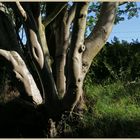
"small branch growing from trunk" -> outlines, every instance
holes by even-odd
[[[74,4],[71,8],[68,13],[68,17],[66,22],[69,27],[72,22],[75,16],[76,10],[76,4]]]
[[[20,3],[19,0],[16,0],[16,4],[22,16],[23,16],[26,22],[27,19],[27,15],[24,9]]]
[[[16,74],[16,78],[17,78],[22,82],[23,82],[25,89],[29,97],[30,96],[31,96],[33,100],[33,103],[38,105],[42,103],[43,101],[39,90],[38,89],[36,84],[33,78],[26,65],[24,61],[19,54],[15,51],[8,51],[1,49],[0,50],[0,55],[4,57],[6,59],[11,62],[13,66],[13,70],[15,73]]]
[[[49,15],[43,22],[43,23],[45,27],[49,25],[59,14],[65,7],[67,4],[68,3],[64,3],[64,4],[59,5],[55,8],[51,14],[49,14]]]
[[[44,59],[46,60],[44,60],[46,64],[48,62],[50,69],[51,67],[51,61],[49,52],[47,44],[47,41],[45,35],[45,28],[43,24],[42,25],[41,14],[38,19],[39,30],[39,34],[42,48],[44,53]]]

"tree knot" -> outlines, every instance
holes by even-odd
[[[81,44],[79,48],[79,53],[81,53],[85,51],[85,45],[83,44]]]

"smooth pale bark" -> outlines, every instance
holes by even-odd
[[[34,78],[36,78],[35,80],[43,98],[43,103],[47,104],[47,108],[53,108],[55,105],[55,108],[58,101],[57,95],[57,91],[54,80],[52,74],[51,70],[49,67],[48,62],[44,63],[44,56],[42,48],[42,42],[40,38],[39,29],[39,20],[38,22],[39,15],[33,15],[36,13],[33,13],[32,5],[29,3],[25,3],[24,8],[26,12],[28,15],[28,17],[25,23],[24,24],[25,31],[27,39],[27,47],[28,57],[30,57],[28,61],[32,61],[28,63],[31,64],[31,67]],[[49,111],[52,112],[54,112],[54,110]]]
[[[62,98],[66,92],[66,75],[65,71],[66,61],[67,50],[69,45],[70,33],[70,26],[75,16],[75,14],[76,8],[75,3],[71,8],[69,12],[65,11],[67,10],[65,9],[64,13],[61,14],[59,15],[63,17],[62,21],[60,18],[61,25],[60,23],[57,24],[60,24],[60,27],[58,27],[62,30],[58,30],[56,38],[56,42],[57,46],[56,49],[56,76],[57,74],[56,79],[56,84],[58,91],[59,97]],[[61,42],[59,43],[57,43],[57,42]],[[61,37],[60,35],[61,33]]]
[[[0,55],[4,57],[6,59],[12,63],[13,67],[13,71],[14,71],[16,75],[16,79],[17,78],[23,83],[25,90],[29,97],[30,96],[31,96],[33,100],[33,103],[38,105],[42,103],[43,102],[39,89],[38,89],[36,84],[34,80],[25,63],[24,62],[24,61],[16,51],[8,51],[1,49],[0,50]]]
[[[36,68],[36,72],[40,81],[42,88],[43,93],[42,93],[44,97],[45,103],[50,104],[47,106],[56,106],[58,99],[57,95],[57,91],[54,80],[52,74],[51,70],[47,61],[44,64],[44,56],[43,51],[41,45],[42,45],[40,40],[40,35],[38,31],[39,31],[39,27],[38,27],[34,25],[35,23],[31,21],[34,21],[34,18],[31,16],[29,17],[33,19],[29,21],[27,18],[26,27],[27,27],[26,34],[28,39],[29,45],[28,47],[31,59],[32,59],[32,63],[34,63]],[[34,32],[31,26],[32,25],[35,29],[35,31]],[[29,25],[28,26],[28,21],[29,23]],[[54,111],[53,109],[52,111]]]
[[[70,9],[68,13],[68,16],[66,21],[68,28],[74,19],[76,11],[76,4],[73,4],[73,5]]]
[[[69,55],[69,63],[68,78],[67,92],[65,96],[64,97],[63,104],[64,102],[64,108],[69,111],[72,111],[76,105],[82,95],[83,91],[82,86],[83,86],[82,69],[82,55],[85,49],[84,42],[84,36],[86,25],[86,20],[88,7],[88,3],[84,2],[86,3],[77,3],[76,15],[75,17],[73,31],[72,37],[70,50]]]
[[[56,85],[58,92],[59,97],[61,98],[63,95],[65,91],[65,78],[64,71],[65,61],[64,63],[66,55],[66,50],[64,50],[64,39],[65,33],[64,29],[66,24],[65,23],[65,15],[66,9],[65,9],[58,15],[57,20],[54,21],[53,25],[53,29],[55,29],[54,33],[55,35],[55,41],[56,47],[55,56],[54,60],[55,62],[56,67],[55,65],[56,77]]]
[[[116,10],[118,3],[116,2],[104,2],[102,6],[100,14],[99,19],[93,30],[89,36],[85,41],[86,50],[83,54],[83,76],[85,76],[88,71],[89,68],[91,64],[93,59],[99,52],[102,48],[106,42],[112,30],[112,26],[113,27],[116,14]]]
[[[44,53],[44,57],[45,61],[44,59],[45,63],[48,62],[50,69],[51,67],[51,63],[50,56],[47,44],[45,33],[45,27],[42,23],[41,16],[41,14],[38,19],[39,30],[39,34],[42,48]]]
[[[27,15],[24,9],[18,0],[16,2],[16,4],[21,14],[25,19],[26,21],[27,19]]]
[[[41,46],[38,41],[36,33],[31,29],[29,29],[30,40],[31,42],[32,48],[32,52],[35,59],[38,63],[39,64],[41,69],[43,68],[44,62],[44,57],[43,52]]]
[[[59,97],[62,98],[65,92],[65,86],[66,88],[65,81],[65,68],[66,54],[67,46],[68,46],[65,40],[67,32],[70,30],[66,31],[66,26],[67,12],[67,8],[65,5],[65,3],[59,3],[59,6],[58,3],[51,3],[51,5],[49,6],[53,7],[54,10],[53,12],[51,7],[51,9],[47,8],[47,12],[48,16],[47,18],[51,16],[54,11],[56,11],[59,12],[56,14],[57,16],[49,26],[47,26],[47,30],[46,37],[48,40],[48,45],[51,57],[53,58],[52,70],[56,85],[58,92]]]

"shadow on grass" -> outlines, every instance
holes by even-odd
[[[46,126],[44,122],[46,122],[46,121],[41,112],[37,111],[31,107],[27,107],[22,105],[23,104],[15,103],[9,103],[5,106],[0,105],[0,138],[23,138],[21,137],[28,138],[44,138],[46,134],[44,133],[46,128],[44,127]],[[74,122],[72,125],[71,129],[69,129],[70,131],[65,132],[62,137],[67,138],[140,138],[140,118],[131,120],[122,120],[118,118],[117,119],[110,116],[103,116],[105,117],[101,119],[96,118],[93,122],[91,121],[87,123],[85,123],[82,121]]]
[[[65,134],[64,135],[65,138],[71,138],[69,137],[78,138],[140,138],[140,119],[138,120],[116,120],[115,118],[105,117],[107,118],[100,119],[96,119],[96,120],[93,125],[92,122],[87,125],[89,126],[82,126],[82,122],[78,124],[80,125],[76,128],[72,129],[76,131],[72,132],[69,132]]]

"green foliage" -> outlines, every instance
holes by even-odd
[[[125,9],[125,12],[128,13],[128,19],[130,19],[135,16],[136,17],[138,17],[138,13],[140,9],[140,7],[137,6],[136,2],[128,2]]]
[[[113,83],[107,83],[109,82],[103,84],[85,85],[86,101],[87,109],[84,114],[82,119],[78,121],[76,121],[76,126],[71,124],[75,122],[70,121],[70,125],[68,126],[72,129],[67,129],[70,130],[67,136],[66,134],[65,137],[72,137],[93,138],[129,138],[136,137],[136,138],[140,137],[139,130],[140,132],[140,81],[139,81],[135,83],[131,83],[123,82],[119,80],[118,80]]]
[[[126,19],[132,19],[133,17],[137,17],[139,16],[139,12],[140,8],[137,4],[137,2],[125,2],[125,3],[119,6],[118,5],[117,12],[115,22],[115,24],[117,24]],[[91,2],[89,6],[87,18],[87,24],[85,36],[88,36],[93,29],[99,17],[100,13],[100,11],[102,3],[100,2]]]
[[[136,2],[128,2],[118,7],[117,12],[116,19],[115,20],[115,24],[120,23],[120,21],[124,21],[126,18],[129,19],[134,18],[132,17],[136,17],[140,16],[138,15],[140,8],[140,6],[139,8]]]
[[[101,51],[96,57],[93,62],[91,66],[85,82],[88,83],[100,83],[106,81],[106,80],[111,81],[117,80],[126,81],[132,81],[136,80],[140,78],[140,43],[136,41],[134,41],[131,43],[124,41],[121,42],[116,38],[115,37],[111,44],[107,42],[105,46]]]

